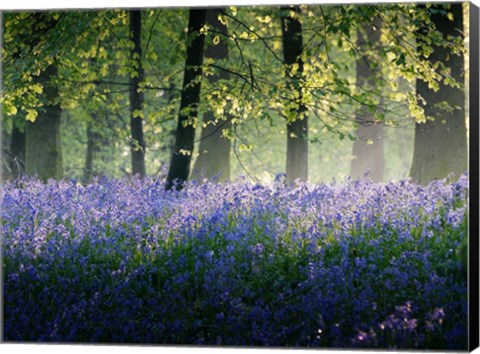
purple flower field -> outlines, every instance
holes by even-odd
[[[467,234],[468,178],[463,175],[458,182],[436,181],[424,187],[406,181],[378,184],[367,181],[309,185],[264,187],[241,181],[225,185],[211,183],[200,184],[190,183],[183,191],[164,191],[164,181],[152,179],[115,180],[99,179],[86,186],[71,182],[50,182],[46,185],[34,179],[24,179],[1,186],[1,229],[3,241],[4,340],[9,341],[28,341],[286,346],[458,349],[467,349],[467,282],[458,251]]]

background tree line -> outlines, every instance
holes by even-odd
[[[243,174],[260,181],[271,180],[277,173],[284,172],[289,183],[297,179],[318,182],[349,175],[357,179],[370,169],[369,177],[377,181],[410,176],[421,184],[453,173],[457,176],[467,170],[467,134],[465,100],[465,63],[468,59],[465,42],[468,37],[468,5],[455,4],[428,4],[256,6],[196,9],[162,9],[4,13],[2,60],[3,65],[2,120],[4,177],[13,178],[21,174],[37,175],[43,180],[66,177],[80,179],[87,183],[95,176],[150,175],[167,174],[167,189],[190,178],[199,179],[216,177],[226,181]]]

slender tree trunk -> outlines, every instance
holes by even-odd
[[[170,91],[168,91],[167,98],[167,104],[169,108],[168,115],[172,117],[176,115],[176,112],[174,100],[177,98],[177,94],[174,80],[171,78],[169,83],[169,87]],[[174,127],[173,129],[169,130],[167,140],[166,150],[167,155],[170,154],[174,147],[175,141],[175,137],[176,131]]]
[[[57,67],[51,64],[41,73],[37,80],[44,86],[42,97],[46,102],[44,106],[38,110],[38,115],[34,123],[27,121],[26,132],[26,173],[29,175],[37,175],[42,181],[46,181],[51,178],[58,179],[63,178],[61,137],[60,133],[61,123],[61,109],[59,104],[55,102],[58,95],[57,88],[52,84],[52,80],[57,74]]]
[[[291,8],[287,7],[281,7],[281,15],[284,61],[287,66],[286,73],[287,86],[295,95],[294,103],[295,107],[293,112],[287,112],[287,146],[286,175],[287,183],[292,183],[297,179],[305,181],[308,179],[308,125],[307,108],[302,102],[303,95],[302,93],[303,61],[301,57],[303,49],[303,45],[302,26],[299,20],[290,16],[291,10],[300,14],[300,9],[297,5]],[[292,75],[291,69],[294,64],[298,65],[296,73]]]
[[[197,117],[200,98],[204,45],[204,35],[200,34],[200,29],[204,26],[206,18],[206,10],[200,9],[191,9],[189,13],[188,34],[188,39],[195,37],[187,48],[186,59],[179,114],[174,147],[167,179],[166,188],[168,190],[176,186],[177,189],[181,189],[189,174],[190,170],[191,157],[193,152],[195,133],[195,129],[192,123]]]
[[[87,135],[87,148],[86,155],[84,172],[83,181],[85,183],[90,183],[94,174],[94,158],[95,154],[98,150],[100,137],[98,133],[96,132],[92,122],[88,122],[86,133]],[[96,118],[94,115],[94,121]]]
[[[145,151],[146,145],[144,140],[143,125],[143,118],[139,114],[143,110],[144,97],[143,92],[139,92],[139,85],[144,79],[144,73],[142,65],[141,30],[142,19],[140,10],[132,10],[130,13],[130,31],[133,41],[134,46],[132,50],[131,57],[134,64],[135,72],[130,78],[130,117],[131,135],[132,141],[131,145],[132,175],[138,174],[142,177],[146,177],[145,156]]]
[[[177,92],[173,78],[170,78],[168,86],[169,89],[166,93],[164,102],[167,108],[168,106],[167,115],[169,117],[164,120],[169,121],[172,117],[176,116],[176,110],[174,101],[177,97]],[[164,139],[163,143],[159,149],[159,155],[163,161],[164,157],[166,156],[170,157],[172,151],[174,146],[176,129],[173,127],[171,128],[169,127]],[[162,161],[162,164],[159,168],[155,175],[157,175],[164,170],[164,165]]]
[[[26,140],[26,136],[25,131],[20,129],[14,122],[12,126],[11,138],[10,143],[10,151],[11,155],[10,166],[12,177],[15,178],[20,176],[24,173],[25,165],[25,156]]]
[[[383,181],[384,175],[384,142],[383,138],[384,127],[383,122],[375,122],[375,118],[374,113],[367,108],[361,108],[356,113],[356,139],[353,145],[353,158],[351,166],[351,176],[355,179],[362,178],[368,170],[367,177],[376,182]],[[375,87],[375,76],[379,70],[368,65],[374,60],[367,57],[357,58],[356,66],[357,85],[359,88],[369,90]],[[380,49],[381,21],[377,16],[372,24],[365,25],[363,29],[359,29],[357,33],[357,46],[360,48],[365,47],[367,41],[372,42],[375,49]]]
[[[215,118],[213,112],[207,111],[204,115],[203,120],[207,125],[202,128],[201,139],[199,146],[199,155],[196,161],[191,175],[196,178],[210,178],[218,176],[220,181],[225,181],[230,179],[230,151],[231,145],[230,140],[223,137],[222,133],[224,129],[228,129],[231,125],[230,117],[227,116],[222,120],[215,123]],[[205,57],[217,60],[228,60],[229,54],[228,46],[226,37],[228,33],[227,26],[221,23],[218,19],[221,9],[207,10],[206,21],[209,26],[220,33],[220,40],[217,44],[211,43],[205,48]],[[210,83],[214,84],[220,80],[229,80],[230,74],[224,71],[220,71],[208,77]]]
[[[417,79],[417,93],[426,100],[425,115],[434,117],[434,120],[415,124],[414,152],[410,174],[411,178],[418,183],[425,184],[435,179],[442,179],[454,172],[456,179],[467,170],[467,145],[465,115],[465,94],[463,86],[464,60],[463,56],[451,54],[448,48],[439,47],[432,44],[434,51],[428,59],[433,63],[442,62],[446,67],[451,69],[451,75],[458,82],[462,84],[462,88],[455,88],[441,84],[439,90],[435,92],[429,88],[427,83]],[[463,37],[463,18],[462,3],[452,3],[450,11],[454,17],[453,23],[443,13],[432,13],[430,18],[436,27],[444,36]],[[446,100],[453,107],[458,107],[454,111],[448,112],[439,108],[438,104]]]

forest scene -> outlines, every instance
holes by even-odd
[[[2,42],[0,230],[2,237],[3,300],[3,340],[9,342],[43,342],[349,348],[423,349],[466,350],[468,345],[467,252],[469,197],[468,151],[469,133],[469,3],[330,4],[43,11],[11,11],[2,13]]]

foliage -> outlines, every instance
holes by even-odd
[[[425,187],[404,180],[397,183],[375,184],[367,180],[337,184],[283,186],[280,180],[268,187],[239,181],[224,185],[212,182],[201,184],[189,183],[183,191],[164,191],[164,179],[109,180],[101,177],[85,187],[73,181],[50,182],[45,185],[34,179],[24,178],[1,187],[4,276],[4,339],[8,341],[45,341],[249,345],[441,349],[465,350],[467,345],[467,286],[456,251],[467,235],[468,177],[463,175],[457,182],[436,181]]]
[[[112,142],[107,146],[103,145],[97,162],[99,174],[121,176],[126,171],[122,163],[107,165],[102,162],[101,155],[110,154],[113,146],[119,148],[114,153],[115,161],[122,161],[123,149],[129,146],[130,140],[128,125],[128,88],[130,75],[134,75],[134,68],[130,56],[131,43],[128,32],[127,13],[123,10],[81,12],[77,11],[32,13],[5,13],[5,27],[2,51],[4,75],[4,89],[2,97],[2,108],[6,118],[3,124],[4,129],[11,126],[11,121],[22,128],[25,118],[32,120],[36,118],[37,112],[45,103],[37,100],[42,88],[32,83],[33,78],[49,63],[55,60],[59,68],[59,74],[55,82],[60,92],[58,99],[65,113],[64,119],[70,122],[63,127],[63,141],[68,142],[87,139],[78,131],[85,131],[85,125],[92,121],[103,140]],[[168,150],[168,136],[173,127],[175,99],[182,73],[181,59],[184,53],[183,26],[185,11],[145,10],[146,15],[143,27],[145,47],[143,60],[147,78],[143,84],[145,92],[145,104],[143,112],[137,112],[146,121],[145,128],[151,163],[151,174],[156,174],[159,167],[158,152]],[[72,153],[66,156],[66,167],[70,177],[82,176],[84,149],[68,148]],[[44,31],[35,31],[34,24]],[[45,29],[43,23],[51,24]],[[162,53],[160,60],[156,53]],[[167,138],[159,139],[163,135]]]
[[[303,103],[308,107],[309,123],[309,138],[315,150],[325,149],[331,136],[344,141],[353,139],[354,113],[359,106],[364,106],[376,113],[376,118],[389,126],[404,126],[413,121],[427,121],[414,89],[416,79],[423,79],[434,89],[442,85],[463,85],[454,81],[442,63],[432,63],[427,60],[433,45],[447,46],[454,56],[464,53],[462,37],[443,38],[429,19],[430,13],[441,13],[447,22],[452,20],[448,5],[438,4],[419,7],[414,4],[386,4],[373,6],[343,5],[301,5],[301,13],[293,13],[303,25],[305,76],[301,82]],[[68,116],[69,125],[64,124],[63,141],[72,141],[88,122],[95,121],[99,134],[111,142],[107,148],[102,147],[100,155],[116,150],[109,166],[98,159],[99,175],[120,176],[130,172],[123,152],[130,144],[128,129],[128,79],[135,71],[129,55],[132,43],[128,33],[127,12],[122,9],[96,11],[30,12],[8,12],[4,14],[3,48],[4,89],[1,99],[3,112],[6,118],[2,124],[4,129],[13,123],[21,127],[26,119],[33,121],[44,103],[38,98],[44,88],[33,80],[43,69],[54,61],[60,69],[56,83],[60,94],[57,99]],[[225,8],[220,20],[228,26],[229,60],[204,60],[204,77],[219,71],[229,71],[231,79],[211,84],[206,79],[202,84],[202,112],[211,109],[219,122],[231,116],[233,127],[222,133],[234,142],[234,153],[240,160],[252,158],[257,149],[262,149],[249,134],[255,125],[272,126],[263,132],[265,139],[278,140],[282,134],[294,93],[286,86],[282,49],[279,8],[268,6],[232,7]],[[137,114],[144,124],[149,174],[156,174],[169,158],[184,63],[186,40],[187,9],[145,9],[142,32],[143,54],[145,106]],[[370,42],[359,49],[355,44],[357,30],[370,23],[375,15],[382,19],[382,51],[375,50]],[[355,60],[368,60],[371,65],[381,67],[373,89],[359,90],[355,81]],[[65,158],[70,177],[80,177],[85,154],[83,150],[70,148]],[[206,26],[203,31],[211,43],[218,43],[221,34]],[[191,124],[201,126],[201,120],[194,120]],[[294,75],[297,69],[293,65],[289,70]]]

